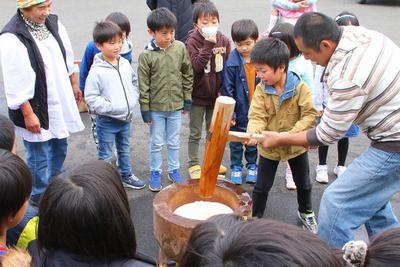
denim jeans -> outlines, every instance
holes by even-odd
[[[96,119],[96,124],[98,143],[98,158],[107,162],[111,163],[112,157],[112,148],[115,141],[118,159],[118,165],[122,178],[128,178],[132,173],[130,150],[131,123],[114,119],[110,117],[98,115]]]
[[[190,121],[189,126],[190,132],[188,144],[189,167],[196,166],[194,165],[199,165],[200,160],[199,159],[199,146],[200,140],[202,136],[202,130],[204,119],[206,124],[206,132],[208,132],[210,127],[211,122],[214,108],[214,106],[206,106],[192,105],[190,112]]]
[[[161,172],[162,159],[162,155],[161,151],[164,144],[167,144],[168,166],[168,172],[180,168],[179,159],[180,139],[181,117],[181,110],[177,111],[166,112],[152,111],[151,113],[152,119],[152,123],[150,129],[150,139],[151,137],[150,145],[150,171],[156,171]]]
[[[394,194],[400,191],[400,153],[391,153],[370,147],[351,163],[345,172],[334,181],[325,191],[321,200],[319,214],[319,236],[333,247],[340,248],[347,242],[354,239],[354,231],[359,228],[362,224],[365,224],[369,238],[385,229],[400,226],[391,208],[390,200]]]
[[[229,143],[230,151],[231,165],[231,169],[235,166],[243,167],[242,159],[244,151],[244,155],[247,162],[246,167],[250,164],[256,164],[257,160],[257,146],[251,146],[243,145],[242,143],[238,142],[231,142]],[[240,128],[234,126],[229,129],[232,131],[246,132],[246,131]]]
[[[54,138],[44,142],[29,142],[24,140],[24,144],[26,151],[26,158],[27,164],[31,172],[33,181],[32,188],[31,196],[38,196],[44,192],[48,185],[51,180],[57,175],[63,172],[63,167],[64,161],[66,157],[67,151],[67,138],[59,139]]]

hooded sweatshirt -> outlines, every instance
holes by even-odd
[[[194,73],[194,77],[192,97],[192,101],[194,105],[205,106],[213,106],[222,86],[223,69],[230,53],[231,48],[229,39],[219,32],[217,32],[217,42],[215,43],[209,41],[204,38],[198,30],[194,30],[190,35],[186,43]]]
[[[121,57],[119,58],[117,66],[114,66],[105,60],[101,53],[95,55],[93,66],[92,66],[86,81],[85,88],[85,100],[92,112],[98,115],[102,115],[123,121],[131,121],[133,111],[138,104],[139,94],[137,83],[137,75],[127,60]]]

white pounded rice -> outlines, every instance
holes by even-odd
[[[198,201],[186,204],[179,207],[173,212],[178,215],[189,219],[202,220],[206,220],[210,217],[219,214],[228,214],[233,213],[233,210],[228,206],[224,204],[216,202],[202,201]]]

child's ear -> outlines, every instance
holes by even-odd
[[[153,37],[155,36],[155,32],[152,30],[148,28],[148,30],[147,30],[149,34]]]
[[[102,46],[102,44],[98,43],[95,44],[97,49],[101,50]]]

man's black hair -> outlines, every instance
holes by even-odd
[[[106,17],[106,20],[109,21],[113,22],[119,26],[123,32],[125,32],[127,37],[129,35],[131,31],[131,26],[128,17],[124,14],[120,12],[113,12]]]
[[[236,21],[232,24],[231,31],[231,36],[233,41],[236,42],[240,42],[244,41],[249,38],[256,40],[258,39],[259,33],[258,28],[256,24],[253,20],[249,19],[242,19],[237,21]]]
[[[0,149],[0,223],[9,216],[15,216],[17,213],[28,199],[32,189],[32,178],[31,173],[27,165],[21,158],[7,150]]]
[[[288,46],[290,53],[290,58],[298,57],[301,53],[298,48],[296,44],[294,39],[293,30],[294,26],[292,24],[288,23],[279,23],[272,28],[269,34],[269,37],[274,38],[280,39],[282,41]]]
[[[269,38],[258,41],[250,53],[251,62],[257,64],[265,64],[272,68],[276,71],[280,66],[284,66],[286,72],[288,67],[289,59],[289,54],[290,56],[289,50],[285,43],[278,39],[272,38]]]
[[[122,38],[122,31],[120,27],[116,24],[114,22],[108,21],[100,21],[102,22],[97,22],[95,27],[93,31],[93,39],[95,43],[102,44],[107,42],[113,39],[118,36]]]
[[[194,4],[193,11],[193,20],[194,24],[197,24],[199,19],[202,17],[206,16],[210,16],[215,17],[220,21],[219,17],[219,13],[217,8],[216,7],[213,2],[206,0],[202,0],[204,1],[198,1]]]
[[[341,35],[341,30],[337,23],[331,18],[321,13],[315,12],[309,12],[302,15],[298,20],[294,28],[294,35],[296,39],[301,37],[303,42],[306,47],[312,49],[316,51],[320,51],[320,44],[322,40],[329,40],[335,42],[336,44],[339,42]]]
[[[148,27],[151,31],[155,32],[164,28],[171,29],[171,28],[176,29],[177,25],[177,20],[175,16],[171,11],[164,7],[160,8],[158,8],[152,11],[147,18],[147,25]]]
[[[15,139],[15,130],[13,122],[8,118],[0,114],[0,123],[1,127],[0,134],[0,149],[5,149],[9,151],[12,151],[14,145]]]

